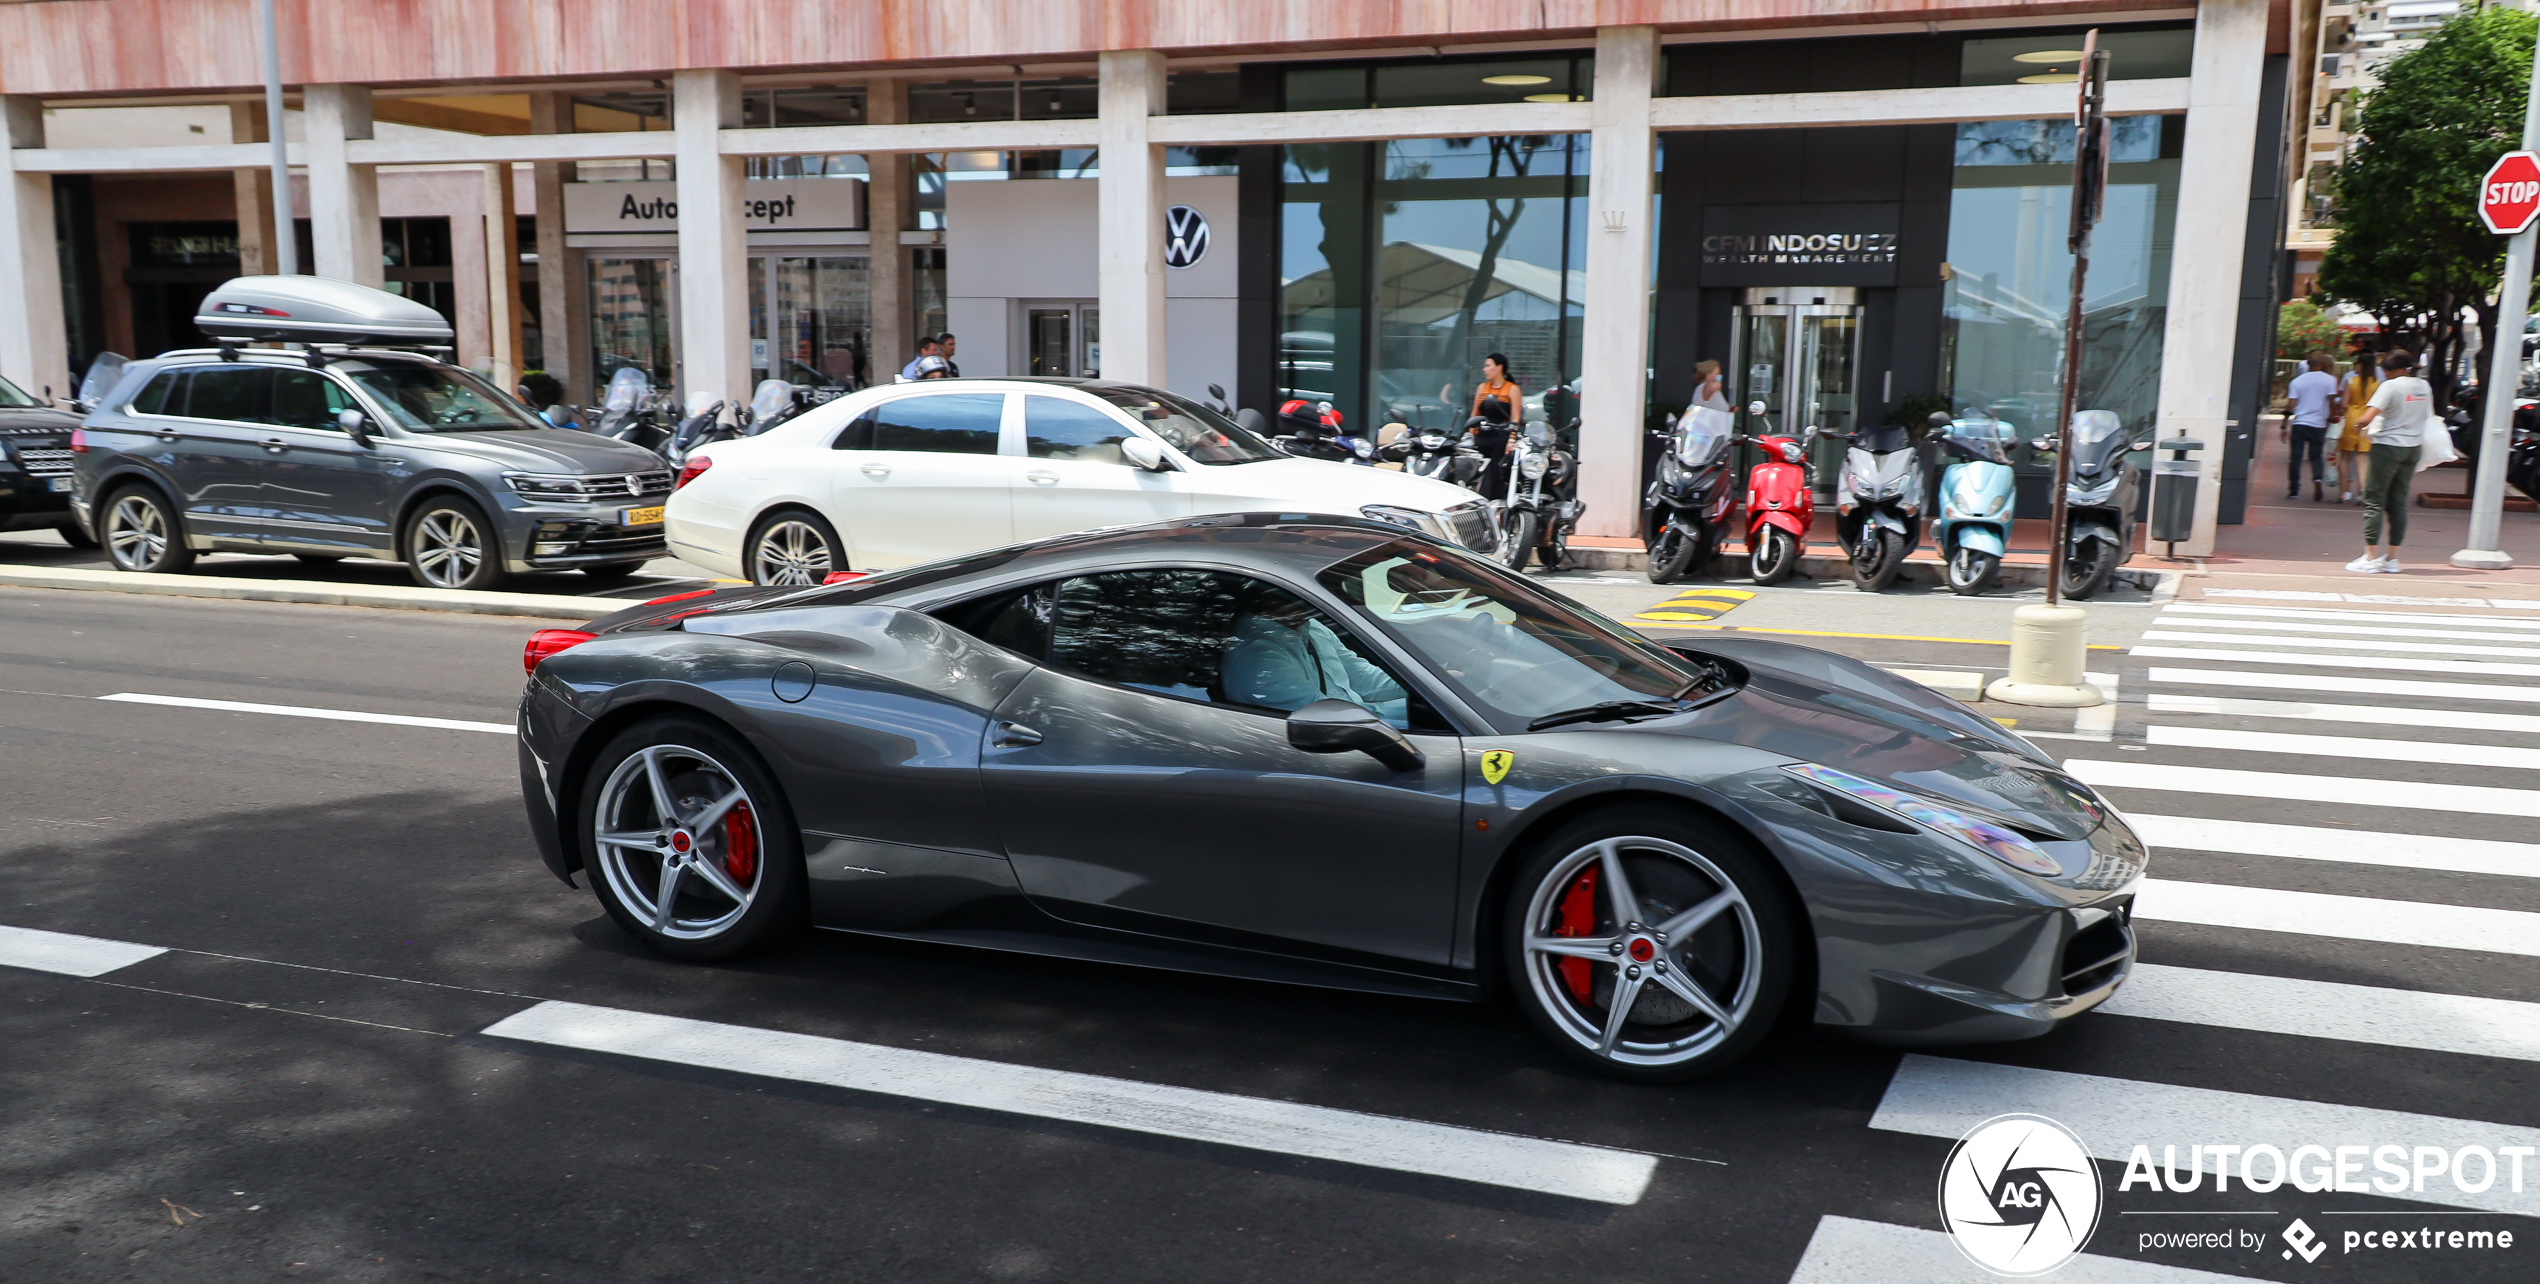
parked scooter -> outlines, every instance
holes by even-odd
[[[1779,435],[1762,435],[1751,438],[1763,457],[1749,472],[1746,496],[1746,541],[1750,574],[1758,585],[1779,584],[1795,574],[1813,522],[1814,494],[1808,477],[1806,439]],[[1761,420],[1768,408],[1758,400],[1749,405],[1749,415]]]
[[[1907,556],[1919,545],[1925,496],[1921,458],[1906,427],[1882,424],[1860,428],[1851,433],[1838,481],[1836,534],[1849,557],[1855,585],[1862,591],[1880,592],[1895,581]]]
[[[1406,434],[1379,449],[1379,458],[1387,462],[1399,463],[1409,475],[1441,480],[1472,490],[1487,462],[1479,452],[1441,428],[1427,427]]]
[[[1941,448],[1958,459],[1942,472],[1939,487],[1939,516],[1934,532],[1947,584],[1956,594],[1972,596],[1985,592],[1997,581],[2012,522],[2014,481],[2008,448],[2016,441],[2016,429],[1979,409],[1971,409],[1966,417],[1953,419],[1946,412],[1935,412],[1929,420],[1941,433]]]
[[[2066,510],[2064,564],[2060,587],[2062,595],[2078,600],[2094,596],[2111,582],[2117,568],[2131,558],[2139,472],[2126,466],[2128,453],[2153,448],[2149,441],[2129,445],[2119,417],[2109,410],[2086,410],[2075,413],[2070,434],[2073,450],[2065,497]],[[2039,451],[2052,453],[2056,444],[2053,438],[2039,438],[2030,444]]]
[[[1275,447],[1292,456],[1336,461],[1373,463],[1373,447],[1367,446],[1363,460],[1360,447],[1365,444],[1342,433],[1342,416],[1327,402],[1310,402],[1296,398],[1282,405],[1280,412],[1281,435],[1271,440]]]
[[[1650,582],[1668,585],[1705,564],[1725,542],[1736,495],[1731,476],[1735,424],[1728,412],[1696,406],[1677,419],[1645,494],[1642,524]]]
[[[1547,570],[1558,570],[1565,562],[1567,541],[1585,507],[1576,497],[1577,471],[1575,458],[1559,447],[1550,425],[1537,420],[1526,425],[1515,453],[1508,495],[1501,516],[1501,558],[1512,570],[1523,571],[1530,561],[1537,561]]]
[[[676,427],[665,423],[662,409],[646,375],[639,369],[625,366],[611,380],[602,417],[594,434],[626,441],[660,453],[669,447]]]

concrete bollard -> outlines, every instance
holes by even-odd
[[[2104,695],[2084,678],[2087,640],[2086,611],[2077,606],[2032,604],[2014,610],[2009,675],[1989,685],[1985,695],[1991,701],[2055,708],[2079,708],[2100,705]]]

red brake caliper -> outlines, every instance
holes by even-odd
[[[1557,908],[1554,935],[1568,937],[1586,936],[1594,931],[1598,867],[1591,864],[1572,884],[1562,897]],[[1589,959],[1565,955],[1556,961],[1556,968],[1574,999],[1584,1006],[1591,1002],[1592,965]]]
[[[724,820],[726,847],[724,861],[727,872],[737,883],[745,887],[754,875],[758,854],[758,843],[754,820],[746,803],[739,803],[726,813]]]

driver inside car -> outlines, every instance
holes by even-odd
[[[1234,702],[1292,712],[1320,699],[1337,698],[1367,709],[1399,727],[1407,727],[1408,694],[1395,679],[1346,644],[1306,601],[1284,592],[1268,591],[1255,594],[1238,615],[1222,669],[1222,686],[1227,698]]]

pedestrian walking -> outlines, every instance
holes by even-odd
[[[2314,354],[2307,359],[2307,368],[2291,380],[2286,391],[2290,408],[2287,424],[2280,431],[2280,440],[2290,444],[2288,459],[2288,498],[2298,498],[2303,461],[2307,458],[2311,466],[2314,502],[2323,502],[2325,489],[2323,449],[2339,395],[2337,379],[2329,373],[2334,363],[2324,354]]]
[[[2371,443],[2361,424],[2367,409],[2381,382],[2368,355],[2357,355],[2342,389],[2343,427],[2337,447],[2342,503],[2355,501],[2364,479],[2364,465]]]
[[[2359,422],[2371,440],[2365,462],[2364,495],[2364,555],[2346,565],[2347,570],[2360,573],[2399,573],[2397,549],[2404,542],[2408,494],[2425,434],[2432,422],[2431,385],[2411,373],[2415,363],[2412,353],[2396,349],[2380,359],[2384,377]],[[2388,554],[2380,552],[2386,534]]]
[[[1692,404],[1697,407],[1732,413],[1733,409],[1725,393],[1721,365],[1717,360],[1706,360],[1697,363],[1695,369],[1698,376],[1698,382]]]

